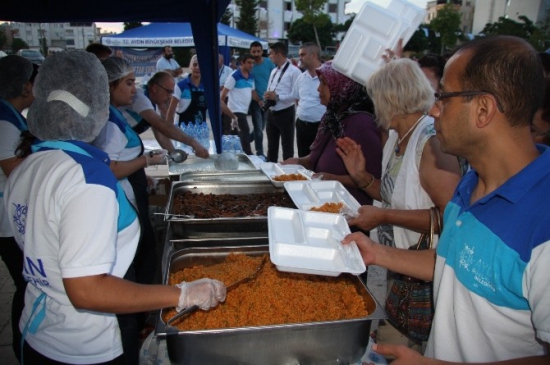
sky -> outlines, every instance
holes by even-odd
[[[123,32],[123,23],[103,23],[97,22],[96,26],[101,28],[103,32],[112,32],[119,33]],[[346,10],[348,13],[353,12],[358,13],[362,6],[367,0],[353,0],[347,5]],[[428,0],[407,0],[410,2],[424,9],[426,8],[426,4]],[[371,2],[382,5],[390,2],[390,0],[370,0]]]
[[[96,27],[102,28],[101,29],[102,33],[109,32],[119,33],[123,32],[124,27],[123,23],[106,23],[96,22]]]

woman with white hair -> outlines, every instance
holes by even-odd
[[[190,73],[184,78],[178,82],[174,91],[167,114],[168,120],[173,120],[175,111],[179,116],[178,125],[193,123],[198,120],[202,121],[206,121],[207,108],[204,87],[201,78],[201,73],[198,61],[197,55],[192,55],[189,65]]]
[[[389,130],[388,138],[384,145],[382,163],[382,177],[378,180],[374,174],[365,169],[365,157],[356,143],[347,137],[337,141],[337,152],[344,162],[352,178],[361,189],[374,199],[381,201],[381,207],[365,205],[360,208],[357,217],[348,221],[349,225],[366,230],[378,227],[378,240],[381,244],[401,248],[407,248],[417,243],[422,232],[430,232],[430,208],[435,206],[442,212],[452,196],[461,176],[458,158],[441,152],[433,120],[428,114],[434,103],[434,92],[427,78],[416,62],[408,59],[400,59],[390,62],[373,74],[367,83],[367,91],[373,100],[378,124],[383,128]],[[408,338],[395,333],[390,340],[382,338],[382,333],[387,333],[388,325],[378,329],[379,340],[409,344]]]
[[[434,103],[434,93],[426,77],[416,62],[408,59],[399,59],[389,63],[373,74],[367,83],[367,91],[373,100],[378,124],[383,128],[389,130],[389,136],[384,146],[382,164],[382,178],[378,179],[363,167],[365,163],[357,163],[365,158],[356,144],[348,138],[337,140],[338,152],[355,182],[369,195],[382,203],[382,207],[364,206],[360,208],[358,217],[348,223],[366,230],[378,227],[380,243],[406,249],[418,241],[421,232],[429,231],[429,208],[435,206],[442,212],[453,193],[460,178],[459,164],[456,157],[442,153],[440,149],[433,120],[428,113]]]
[[[97,136],[107,121],[109,113],[109,86],[106,72],[97,57],[85,51],[70,51],[58,53],[45,59],[33,88],[35,100],[28,113],[29,131],[39,139],[33,145],[33,152],[9,177],[6,190],[6,206],[15,238],[25,257],[23,274],[28,283],[25,295],[25,306],[19,325],[24,341],[22,363],[31,364],[125,364],[119,328],[114,313],[133,313],[175,306],[178,311],[195,304],[206,311],[225,299],[225,286],[219,281],[203,279],[174,286],[162,285],[140,285],[122,279],[133,259],[140,233],[137,216],[109,167],[110,160],[105,153],[88,144]]]

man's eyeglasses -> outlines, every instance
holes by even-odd
[[[497,106],[497,107],[501,113],[504,113],[503,109],[500,104],[497,98],[492,93],[484,91],[459,91],[457,92],[448,92],[434,93],[435,99],[435,103],[438,103],[445,99],[455,97],[464,97],[480,95],[490,95],[495,99]]]
[[[173,94],[174,92],[174,90],[171,90],[164,87],[158,83],[156,85],[158,86],[165,91],[170,94]]]

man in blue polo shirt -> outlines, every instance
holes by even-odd
[[[435,128],[443,152],[467,158],[472,168],[462,179],[444,213],[444,228],[436,250],[411,251],[382,246],[358,232],[345,237],[344,243],[355,241],[359,246],[366,264],[379,265],[399,273],[434,282],[435,315],[425,355],[430,361],[407,347],[387,344],[374,345],[373,349],[383,355],[396,357],[396,362],[410,364],[437,364],[447,362],[485,363],[550,364],[550,264],[550,151],[547,146],[533,144],[530,127],[534,114],[541,104],[544,91],[544,77],[538,53],[524,39],[508,36],[479,38],[462,46],[447,63],[435,104],[430,113],[435,119]]]

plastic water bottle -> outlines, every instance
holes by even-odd
[[[222,135],[222,152],[229,152],[230,148],[230,140],[228,135]]]
[[[237,135],[231,135],[235,153],[242,153],[242,149],[240,139],[241,138]]]
[[[195,127],[193,122],[189,122],[186,127],[186,132],[190,137],[195,138],[196,136],[196,132]]]
[[[201,124],[201,135],[202,143],[201,143],[204,147],[208,149],[210,146],[210,134],[208,126],[206,122],[204,120]]]

